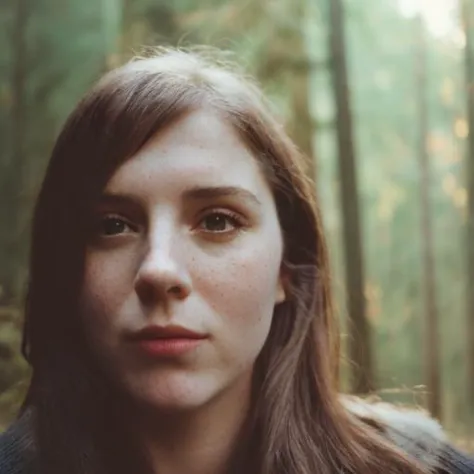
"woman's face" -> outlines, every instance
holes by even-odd
[[[191,113],[155,137],[131,159],[119,167],[108,183],[95,213],[96,227],[87,249],[82,296],[82,315],[90,344],[102,367],[137,401],[165,410],[197,408],[230,390],[245,391],[249,388],[253,366],[268,336],[275,305],[285,300],[281,277],[282,237],[272,193],[255,159],[231,127],[213,111],[201,110]]]

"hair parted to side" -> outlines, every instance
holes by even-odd
[[[34,369],[25,407],[35,407],[42,473],[150,473],[146,460],[114,415],[110,394],[114,390],[91,360],[87,352],[77,311],[85,248],[92,207],[116,168],[132,156],[155,134],[191,111],[201,107],[212,108],[235,128],[261,165],[273,193],[284,238],[284,265],[289,275],[288,299],[276,308],[270,334],[256,365],[255,378],[255,398],[250,416],[253,429],[253,469],[260,474],[329,474],[340,472],[359,474],[418,473],[423,471],[343,409],[338,392],[338,337],[334,326],[328,261],[321,220],[312,184],[307,180],[304,159],[274,116],[256,84],[225,61],[218,60],[216,51],[162,49],[147,57],[138,58],[109,73],[97,83],[72,112],[56,142],[34,213],[29,285],[24,333],[24,354]]]

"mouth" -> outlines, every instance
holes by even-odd
[[[198,347],[204,340],[208,338],[206,334],[194,331],[184,327],[175,325],[167,326],[148,326],[140,330],[129,335],[129,341],[133,343],[142,351],[150,356],[161,357],[170,357],[182,355],[187,353]]]

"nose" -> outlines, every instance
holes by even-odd
[[[147,253],[138,270],[135,281],[135,290],[142,303],[148,306],[159,303],[166,303],[171,300],[181,300],[186,298],[191,292],[191,282],[185,266],[179,259],[174,257],[174,250],[171,243],[177,239],[170,238],[165,241],[162,239],[151,244],[148,249]]]

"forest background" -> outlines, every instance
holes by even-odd
[[[150,46],[208,44],[234,52],[234,58],[257,77],[292,136],[308,157],[308,173],[314,180],[321,204],[331,254],[338,311],[342,323],[345,359],[342,382],[345,391],[374,394],[390,401],[423,406],[441,420],[454,437],[467,444],[474,435],[474,134],[468,134],[474,127],[474,0],[109,0],[1,0],[0,5],[0,430],[14,418],[30,374],[20,355],[22,308],[27,271],[29,228],[32,208],[57,132],[78,99],[100,75]]]

